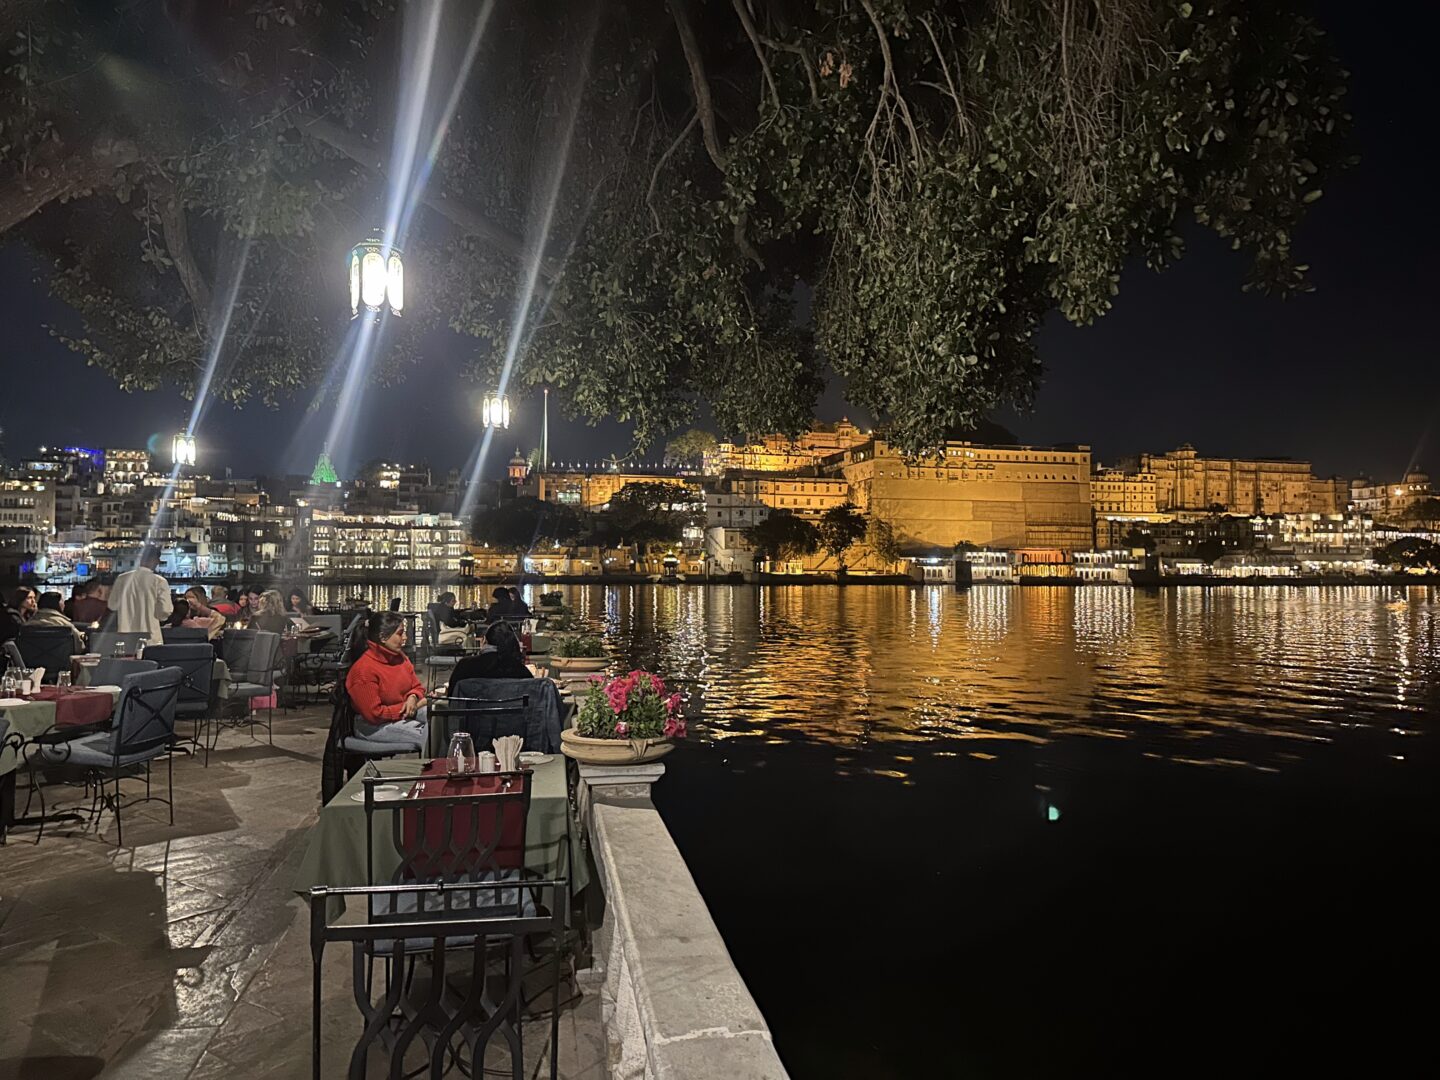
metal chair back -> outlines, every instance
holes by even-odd
[[[449,782],[442,773],[418,777],[416,782],[439,786],[441,794],[392,802],[377,802],[373,796],[377,785],[394,782],[381,776],[363,778],[367,837],[367,881],[381,883],[374,861],[377,841],[388,831],[388,840],[399,857],[387,883],[486,881],[502,878],[518,882],[525,866],[526,830],[531,798],[531,773],[523,772],[484,774],[471,781]],[[465,790],[489,782],[490,790]],[[385,913],[371,909],[371,917]],[[444,794],[453,787],[456,794]]]
[[[244,673],[250,670],[256,637],[261,631],[253,629],[237,629],[223,629],[221,637],[220,654],[225,661],[234,678],[239,680],[244,678]]]
[[[68,626],[24,626],[20,630],[15,642],[28,668],[41,667],[45,669],[44,682],[53,684],[61,671],[69,672],[74,650],[75,635]]]
[[[441,745],[447,745],[451,736],[459,731],[466,731],[471,735],[477,750],[491,749],[496,738],[513,734],[526,738],[529,695],[492,701],[463,697],[452,697],[435,701],[428,709],[428,724],[439,724],[442,732]]]
[[[526,1076],[518,1020],[524,1002],[525,944],[537,935],[549,935],[552,945],[549,973],[551,984],[550,1076],[557,1077],[560,967],[564,934],[566,882],[547,880],[525,883],[536,903],[527,909],[506,910],[502,896],[515,888],[507,882],[331,888],[317,887],[310,891],[312,975],[312,1076],[322,1078],[322,974],[324,950],[329,942],[351,943],[357,954],[354,991],[367,1020],[349,1057],[349,1076],[368,1076],[368,1055],[372,1050],[389,1051],[391,1077],[405,1074],[406,1057],[421,1037],[428,1054],[424,1074],[443,1076],[456,1062],[455,1040],[467,1045],[472,1076],[485,1074],[487,1050],[498,1033],[512,1057],[510,1075]],[[382,945],[388,951],[395,975],[386,980],[380,1001],[372,1001],[369,981],[358,978],[362,954],[374,954]],[[418,955],[430,959],[428,989],[423,1000],[401,1004],[411,980],[399,976]],[[379,908],[400,914],[359,923],[338,923],[346,898],[365,899],[368,909]],[[487,960],[502,950],[505,958],[503,974],[487,973]],[[445,988],[468,975],[468,985],[461,995]],[[452,902],[461,893],[460,908]]]
[[[166,627],[162,628],[163,643],[167,645],[176,644],[209,643],[208,630],[202,627],[181,627]]]
[[[92,686],[123,686],[124,679],[129,675],[156,670],[160,665],[153,660],[147,659],[106,657],[101,659],[89,672],[88,684]]]
[[[215,654],[212,646],[207,643],[186,643],[154,646],[147,648],[145,660],[154,662],[161,667],[178,669],[181,673],[181,686],[177,701],[178,706],[209,705],[211,695]]]
[[[178,668],[157,668],[156,670],[127,676],[122,684],[122,692],[113,723],[109,749],[117,757],[150,752],[173,742],[175,730],[175,711],[183,676]]]

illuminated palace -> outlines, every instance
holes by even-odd
[[[873,438],[830,460],[825,471],[845,477],[857,508],[891,523],[906,545],[948,549],[962,543],[991,548],[1038,549],[1068,552],[1090,548],[1092,540],[1090,489],[1091,457],[1089,447],[996,446],[964,441],[947,441],[942,457],[908,461],[880,438]]]

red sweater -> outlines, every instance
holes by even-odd
[[[402,719],[407,698],[413,694],[423,703],[425,694],[411,663],[403,654],[392,652],[371,641],[364,653],[353,663],[346,680],[346,689],[359,717],[369,723],[376,724]]]

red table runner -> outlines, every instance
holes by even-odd
[[[401,849],[416,876],[472,874],[478,870],[518,870],[523,867],[525,839],[524,785],[529,783],[529,774],[475,774],[452,778],[445,775],[446,759],[434,759],[426,765],[426,773],[415,782],[403,808]],[[502,797],[428,807],[422,805],[428,800],[486,795]]]
[[[78,689],[64,689],[53,686],[43,686],[28,700],[52,702],[56,707],[56,727],[89,726],[104,723],[111,718],[114,708],[114,702],[109,692]]]

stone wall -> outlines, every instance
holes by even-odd
[[[581,811],[599,873],[607,910],[596,940],[591,982],[599,984],[612,1080],[783,1080],[787,1075],[773,1045],[769,1028],[740,976],[680,854],[649,797],[649,787],[664,771],[663,764],[619,769],[581,765]]]

